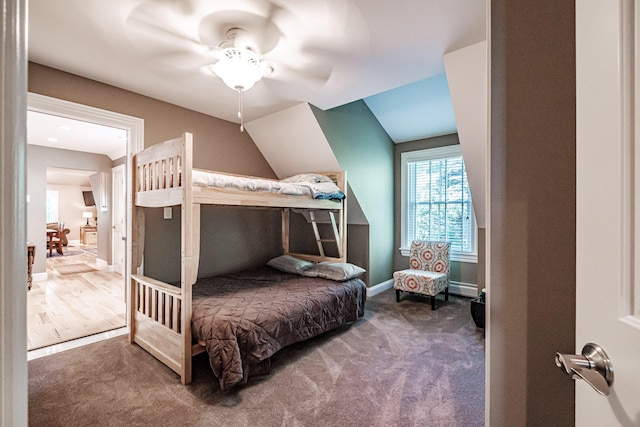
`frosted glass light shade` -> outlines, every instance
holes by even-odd
[[[232,47],[223,49],[223,57],[215,64],[211,68],[214,73],[220,77],[227,86],[233,89],[242,91],[250,89],[254,84],[262,78],[262,71],[260,61],[255,53],[247,49],[241,49]]]

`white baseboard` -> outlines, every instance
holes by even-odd
[[[48,280],[48,275],[46,272],[42,272],[40,273],[33,273],[32,276],[32,280],[35,281],[44,281]]]
[[[393,279],[390,279],[386,281],[368,288],[367,289],[367,297],[372,297],[384,291],[393,287]]]
[[[449,294],[462,296],[471,298],[475,298],[478,296],[477,285],[468,283],[451,281],[449,288]]]
[[[126,334],[130,331],[128,327],[123,327],[117,329],[84,337],[69,341],[29,351],[27,355],[27,360],[32,360],[64,351],[101,341]]]
[[[451,281],[449,288],[449,293],[453,295],[457,295],[472,298],[476,298],[478,294],[477,289],[477,285],[473,284]],[[368,288],[367,289],[367,297],[372,297],[393,287],[393,278],[386,281]]]
[[[113,272],[113,266],[111,265],[109,265],[107,261],[99,258],[96,259],[96,264],[100,267],[104,268],[106,272]]]

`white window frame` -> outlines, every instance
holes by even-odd
[[[459,145],[447,146],[401,153],[401,244],[400,251],[403,256],[409,256],[411,240],[407,236],[408,231],[407,216],[409,211],[407,194],[408,188],[408,163],[453,157],[462,156],[462,152]],[[477,263],[477,225],[474,211],[472,210],[472,230],[473,248],[472,252],[451,251],[451,261],[471,263]]]
[[[46,190],[46,195],[45,214],[47,223],[55,222],[59,222],[59,192],[55,190]]]

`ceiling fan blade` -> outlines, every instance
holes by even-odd
[[[162,44],[168,44],[174,46],[191,46],[202,45],[196,34],[192,31],[193,25],[192,23],[193,19],[192,15],[183,13],[176,10],[174,4],[181,2],[167,0],[154,3],[145,2],[139,5],[131,12],[126,21],[128,28],[143,36],[145,40],[153,39]],[[170,7],[162,6],[169,3]]]
[[[325,85],[332,75],[333,67],[329,64],[319,64],[315,63],[304,66],[299,64],[283,63],[281,62],[274,65],[270,65],[272,71],[267,74],[265,78],[282,82],[286,82],[304,86],[312,90],[319,90]]]
[[[201,20],[198,29],[199,37],[202,43],[211,47],[219,47],[226,42],[230,42],[228,47],[235,47],[248,48],[259,54],[264,54],[272,50],[278,43],[281,37],[281,32],[273,20],[275,11],[280,9],[270,7],[266,10],[221,10],[210,13]]]
[[[171,8],[175,11],[185,15],[193,14],[196,9],[196,0],[154,0],[156,4],[161,4],[166,5]]]
[[[304,2],[295,8],[295,20],[284,20],[282,29],[288,43],[292,44],[299,53],[310,56],[314,56],[318,59],[331,60],[332,55],[342,55],[357,56],[369,50],[370,42],[370,37],[368,25],[355,5],[350,1],[325,1]]]

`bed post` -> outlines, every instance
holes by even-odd
[[[132,177],[130,185],[130,190],[133,198],[132,209],[132,226],[131,247],[132,249],[130,271],[131,274],[142,274],[144,254],[145,225],[143,208],[136,205],[136,195],[140,188],[140,171],[136,166],[136,154],[134,154],[132,162]],[[129,341],[132,345],[135,341],[137,321],[136,320],[136,282],[132,277],[129,281],[127,295],[128,300],[127,309],[129,332]]]
[[[181,317],[183,348],[182,357],[181,382],[188,385],[191,381],[192,373],[192,346],[191,323],[192,297],[192,285],[195,279],[190,273],[193,269],[194,254],[197,250],[196,261],[199,254],[199,245],[195,248],[193,236],[200,233],[199,226],[200,208],[194,209],[192,191],[192,178],[191,174],[192,166],[192,137],[191,133],[185,133],[183,138],[182,173],[183,198],[181,206],[181,294],[182,298]],[[197,211],[197,229],[194,228],[194,211]],[[197,265],[193,275],[197,277]]]
[[[281,227],[282,231],[282,246],[284,255],[289,253],[289,239],[290,233],[289,235],[290,208],[283,208],[281,214],[282,223]]]
[[[144,239],[144,216],[142,208],[136,206],[134,201],[133,205],[132,224],[132,240],[131,249],[132,247],[130,274],[141,274],[142,261],[143,257]],[[136,297],[136,283],[133,277],[129,281],[127,293],[127,310],[129,330],[129,342],[134,344],[136,332],[136,304],[133,302]],[[135,180],[135,169],[134,171],[134,182]],[[135,188],[134,193],[135,198]]]
[[[342,249],[340,256],[342,262],[347,263],[347,207],[349,198],[347,193],[348,189],[347,182],[347,172],[342,170],[342,190],[345,195],[345,199],[343,199],[339,225],[340,245]]]

